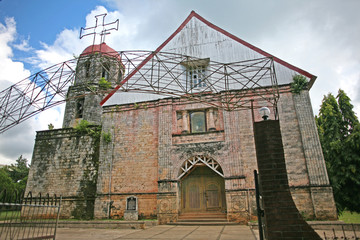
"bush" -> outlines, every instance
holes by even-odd
[[[103,140],[106,144],[107,144],[111,143],[112,139],[111,134],[109,131],[108,133],[104,133],[102,134]]]
[[[307,85],[307,81],[306,77],[305,77],[301,75],[297,75],[293,76],[293,83],[292,81],[291,86],[292,92],[299,94]]]
[[[108,81],[103,77],[102,77],[99,82],[99,86],[104,89],[110,89],[111,87],[111,83]]]

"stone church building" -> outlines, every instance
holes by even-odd
[[[193,11],[166,41],[140,61],[137,68],[126,63],[126,55],[115,51],[104,43],[87,47],[78,58],[74,84],[69,88],[62,128],[37,132],[26,191],[63,195],[61,217],[67,218],[158,219],[159,223],[176,222],[178,218],[198,214],[226,217],[229,221],[245,223],[256,218],[255,187],[253,171],[257,168],[253,123],[262,119],[258,108],[267,107],[271,110],[270,119],[279,118],[289,183],[293,199],[300,212],[306,217],[312,219],[337,219],[336,210],[310,102],[309,91],[316,80],[315,76],[276,57],[248,43],[211,23]],[[295,75],[305,76],[308,84],[298,94],[292,91],[291,84]],[[172,76],[172,83],[182,87],[173,89],[159,80],[164,76]],[[227,83],[235,79],[233,73],[243,76],[248,82],[237,82],[232,85]],[[151,66],[160,52],[168,53],[166,60],[158,61],[156,66]],[[167,69],[166,73],[154,79],[153,71],[159,68]],[[175,67],[167,67],[171,59],[181,59]],[[228,86],[228,90],[216,91],[222,81]],[[276,81],[267,85],[265,76],[269,76],[270,83],[276,74]],[[267,91],[274,88],[275,101],[270,101],[272,95]],[[261,64],[264,60],[271,61],[270,67]],[[184,94],[171,94],[181,88]],[[255,65],[260,67],[257,73],[252,69]],[[227,71],[219,73],[220,66]],[[145,79],[151,76],[155,83]],[[217,75],[224,75],[214,82]],[[261,71],[273,71],[267,75]],[[261,74],[258,81],[253,80]],[[155,88],[156,84],[165,86]],[[241,97],[241,101],[234,101]]]

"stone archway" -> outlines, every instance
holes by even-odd
[[[191,158],[184,162],[180,170],[178,179],[180,180],[181,198],[181,213],[204,213],[209,212],[213,213],[215,212],[220,213],[226,211],[225,194],[225,184],[223,176],[223,172],[219,164],[214,159],[200,155]]]

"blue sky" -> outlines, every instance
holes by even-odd
[[[86,15],[98,5],[104,5],[105,2],[94,0],[79,1],[77,0],[67,1],[69,0],[60,1],[28,0],[2,0],[0,4],[0,13],[2,23],[5,17],[14,17],[17,23],[17,32],[24,37],[31,37],[29,44],[35,48],[41,48],[40,41],[49,43],[56,41],[56,35],[62,30],[66,28],[70,29],[75,28],[79,28],[85,25]]]
[[[105,2],[96,0],[74,0],[70,1],[66,0],[61,2],[57,1],[31,0],[2,0],[0,3],[0,22],[3,23],[6,17],[13,17],[16,22],[17,38],[15,43],[21,44],[22,41],[27,41],[28,45],[35,49],[42,49],[42,43],[53,43],[56,39],[58,34],[64,29],[79,29],[85,25],[86,21],[85,16],[98,5],[106,5]],[[14,55],[13,59],[22,61],[24,57],[30,57],[31,53],[18,50],[14,47],[13,51]],[[27,65],[28,69],[33,66]],[[26,60],[24,63],[27,64]]]
[[[214,24],[252,44],[284,60],[313,74],[318,77],[310,92],[314,113],[317,114],[323,95],[330,93],[336,94],[340,87],[349,95],[358,114],[360,113],[360,16],[358,12],[360,8],[360,0],[291,0],[176,0],[64,0],[60,1],[46,0],[0,0],[0,91],[39,70],[72,58],[92,43],[90,38],[79,39],[80,28],[92,26],[95,20],[94,15],[107,12],[106,22],[120,20],[119,30],[106,37],[106,43],[116,50],[153,50],[169,37],[193,10]],[[0,164],[13,162],[22,154],[30,160],[36,131],[46,129],[49,122],[61,128],[63,107],[48,110],[0,135]]]

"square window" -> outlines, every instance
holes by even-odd
[[[206,87],[205,76],[206,78],[206,67],[204,66],[193,66],[195,67],[190,67],[187,69],[188,75],[188,81],[191,89],[203,88]]]
[[[206,132],[206,116],[205,111],[197,111],[195,112],[191,112],[190,115],[190,121],[191,133],[197,133]]]
[[[206,88],[208,84],[206,83],[208,79],[206,75],[208,71],[206,71],[210,61],[210,58],[205,58],[203,59],[194,59],[187,61],[181,62],[181,66],[182,65],[185,67],[186,73],[186,88],[191,91],[192,90],[198,90],[204,88]]]

